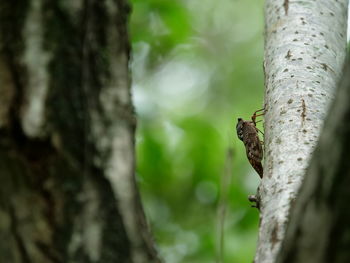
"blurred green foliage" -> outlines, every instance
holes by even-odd
[[[161,256],[168,263],[197,263],[216,262],[219,249],[218,210],[221,200],[225,200],[226,212],[224,227],[224,242],[222,262],[252,262],[256,246],[258,223],[258,213],[256,209],[251,208],[246,196],[255,192],[260,179],[250,166],[246,158],[243,144],[236,138],[235,125],[238,117],[249,118],[254,111],[263,107],[263,72],[262,68],[263,48],[263,0],[257,0],[132,0],[133,10],[130,23],[133,51],[132,74],[133,82],[133,94],[139,122],[137,137],[137,175],[145,209],[156,239]],[[233,159],[226,159],[227,151],[233,148]],[[221,183],[225,175],[229,177],[230,183]],[[227,197],[224,188],[228,187]]]

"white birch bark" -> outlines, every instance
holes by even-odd
[[[340,0],[332,1],[328,0],[310,1],[267,0],[265,9],[266,27],[265,60],[264,64],[265,72],[265,154],[264,177],[258,190],[258,195],[260,199],[260,222],[259,237],[255,262],[274,262],[277,253],[283,240],[290,210],[300,186],[311,154],[315,146],[327,112],[341,74],[345,56],[346,46],[347,0]]]
[[[349,189],[350,183],[350,164],[349,160],[350,154],[350,131],[349,127],[350,117],[350,63],[348,59],[347,68],[344,77],[328,115],[318,143],[309,165],[295,205],[291,213],[284,240],[276,262],[287,263],[305,262],[310,263],[337,263],[350,262],[350,253],[349,249],[350,243],[349,235],[350,231],[350,218],[349,207],[350,193]]]

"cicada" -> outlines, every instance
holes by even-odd
[[[238,118],[238,122],[236,126],[237,134],[239,139],[244,143],[246,150],[246,154],[249,161],[252,166],[259,175],[263,179],[263,165],[262,167],[263,152],[262,141],[260,141],[258,128],[256,126],[256,117],[261,116],[265,113],[259,114],[256,113],[265,110],[262,109],[255,112],[252,116],[251,121],[246,121],[241,118]]]

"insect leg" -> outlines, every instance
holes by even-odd
[[[255,126],[257,122],[256,123],[256,118],[260,116],[263,116],[265,113],[265,108],[261,108],[263,109],[260,109],[254,112],[251,118],[254,124]],[[260,111],[264,111],[263,113],[257,114],[258,112],[262,112]]]

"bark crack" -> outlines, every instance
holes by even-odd
[[[332,73],[336,74],[335,71],[326,64],[325,63],[321,63],[322,68],[324,71],[328,71],[328,68]]]
[[[12,80],[14,89],[14,97],[13,95],[11,106],[10,105],[8,120],[9,118],[10,125],[13,129],[14,134],[19,135],[23,138],[23,132],[22,128],[20,124],[20,109],[22,105],[23,99],[23,90],[24,90],[22,81],[22,77],[20,72],[25,72],[18,63],[16,63],[14,54],[9,48],[4,52],[5,54],[6,60]]]
[[[302,111],[301,115],[302,121],[302,126],[304,126],[305,119],[306,115],[306,106],[305,101],[304,99],[300,100],[302,101]]]

